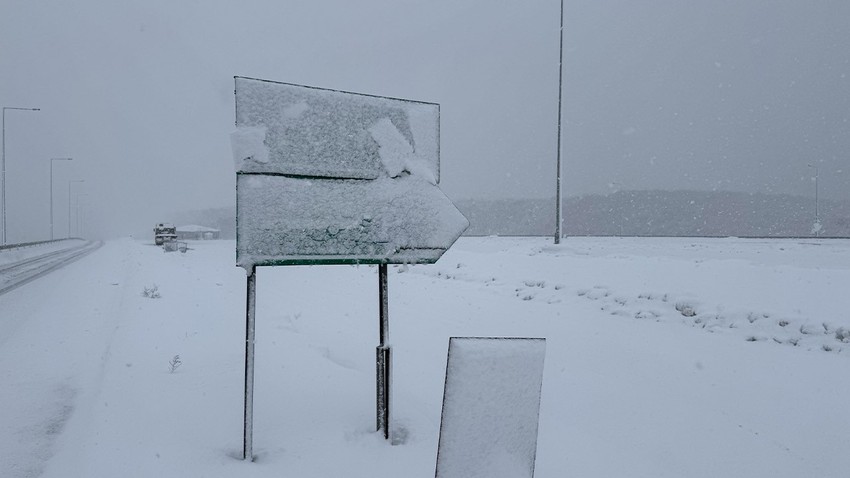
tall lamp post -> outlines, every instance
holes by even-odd
[[[564,8],[563,0],[560,1],[560,25],[559,70],[558,99],[557,143],[556,160],[556,203],[555,207],[556,213],[556,218],[554,244],[559,244],[563,235],[562,227],[563,225],[562,200],[562,174],[561,151],[562,100],[563,78],[563,30]]]
[[[68,157],[66,158],[51,158],[50,161],[50,239],[53,240],[55,239],[54,232],[54,213],[53,188],[54,184],[53,179],[53,161],[71,161],[73,158]]]
[[[68,233],[67,237],[71,239],[71,189],[72,183],[81,183],[86,181],[82,179],[78,179],[76,180],[69,180],[68,183]]]
[[[80,204],[80,198],[88,196],[88,194],[82,193],[78,193],[76,196],[75,218],[76,220],[76,235],[81,238],[83,237],[81,231],[81,206],[84,206],[86,204]]]
[[[809,168],[814,168],[815,172],[814,180],[815,184],[815,222],[813,227],[813,231],[816,236],[819,236],[821,228],[821,224],[819,218],[819,188],[818,184],[819,176],[819,171],[818,166],[812,164],[808,164]]]
[[[6,190],[5,181],[6,177],[5,154],[5,116],[6,110],[35,111],[40,111],[40,108],[31,108],[9,107],[4,106],[2,109],[2,164],[0,167],[2,178],[0,181],[0,186],[2,186],[2,230],[3,228],[2,237],[2,245],[6,245]]]

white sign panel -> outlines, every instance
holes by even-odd
[[[545,347],[545,338],[503,338],[451,337],[449,346],[436,472],[437,478],[509,478],[532,477],[534,469]]]
[[[468,226],[468,222],[439,189],[439,105],[435,104],[366,95],[253,79],[236,77],[236,130],[230,135],[237,173],[237,264],[247,269],[260,265],[435,262]]]

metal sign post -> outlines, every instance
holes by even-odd
[[[257,266],[356,264],[379,264],[380,336],[376,353],[377,429],[390,439],[391,350],[388,334],[387,264],[435,263],[470,224],[439,189],[439,108],[437,104],[360,94],[240,77],[235,77],[236,129],[230,136],[237,177],[237,264],[248,271],[248,298],[246,333],[244,459],[252,458],[251,444],[254,355],[254,310]]]
[[[245,359],[244,386],[244,412],[243,445],[243,459],[248,460],[253,458],[252,447],[253,423],[253,400],[255,329],[256,283],[256,267],[252,267],[247,278],[247,281]]]
[[[382,431],[385,439],[390,439],[390,404],[391,382],[391,348],[388,343],[389,337],[388,296],[387,264],[378,265],[379,273],[379,345],[376,351],[376,384],[377,388],[376,415],[377,431]]]

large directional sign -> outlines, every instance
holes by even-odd
[[[246,78],[236,77],[236,131],[230,136],[237,170],[237,264],[249,270],[255,266],[312,264],[393,263],[434,263],[468,227],[468,222],[439,188],[439,105],[435,104],[366,95]]]
[[[243,458],[252,460],[256,266],[369,263],[379,265],[379,344],[376,350],[376,426],[390,440],[391,349],[389,345],[387,263],[434,263],[457,239],[469,224],[439,188],[439,104],[426,103],[343,92],[241,77],[236,77],[236,130],[230,135],[237,173],[237,264],[249,271],[247,279],[245,393]]]

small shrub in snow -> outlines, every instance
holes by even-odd
[[[545,281],[524,281],[524,284],[528,287],[537,287],[544,288],[545,286]]]
[[[680,303],[675,303],[675,308],[682,316],[687,317],[693,317],[697,315],[696,310],[690,305],[686,303]]]
[[[761,318],[769,318],[769,314],[764,313],[760,314],[750,312],[749,314],[748,312],[747,320],[751,323],[753,323],[757,320]]]
[[[802,334],[809,335],[818,335],[824,333],[824,329],[822,324],[810,324],[806,323],[806,324],[801,325],[799,330]]]
[[[789,326],[789,321],[785,320],[780,320],[778,323],[779,326],[782,327],[786,327],[788,324]]]
[[[660,313],[650,310],[646,311],[642,310],[635,313],[634,316],[635,319],[658,319],[661,315]]]
[[[662,302],[668,302],[668,295],[666,294],[641,293],[638,296],[639,299],[652,300],[658,300]]]
[[[170,373],[174,373],[182,364],[179,354],[173,357],[169,362],[169,371]]]
[[[835,339],[843,343],[850,343],[850,329],[842,327],[839,327],[835,332]]]
[[[158,290],[158,285],[154,284],[150,287],[145,286],[141,296],[154,299],[162,297],[161,296]]]

